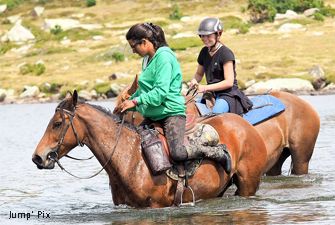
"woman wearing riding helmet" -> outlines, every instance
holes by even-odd
[[[195,74],[190,83],[191,87],[197,87],[199,93],[211,92],[214,94],[216,101],[211,113],[216,114],[230,112],[241,115],[243,113],[248,111],[252,106],[252,102],[239,90],[236,77],[235,62],[235,58],[232,51],[220,41],[220,36],[221,38],[223,28],[222,24],[218,18],[205,18],[200,24],[198,30],[198,34],[205,46],[201,50],[198,57],[198,66]],[[207,84],[205,85],[199,84],[205,73]]]

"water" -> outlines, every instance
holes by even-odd
[[[260,188],[254,197],[246,198],[233,196],[234,188],[229,189],[223,198],[212,199],[198,202],[195,207],[154,209],[133,209],[125,206],[115,207],[113,203],[107,175],[104,171],[96,177],[88,180],[80,180],[72,177],[63,172],[57,167],[53,170],[38,170],[31,160],[31,156],[47,125],[54,112],[56,104],[0,105],[0,224],[155,224],[159,223],[164,224],[335,224],[335,154],[333,150],[335,146],[334,134],[335,130],[335,96],[302,96],[317,109],[321,118],[321,129],[310,165],[309,175],[300,176],[288,176],[290,160],[284,163],[283,176],[263,178]],[[62,158],[62,163],[64,167],[77,175],[88,176],[99,170],[102,166],[94,159],[83,162]],[[78,148],[72,150],[71,155],[82,158],[92,156],[87,148]],[[96,103],[109,108],[113,108],[113,103],[109,102]],[[20,218],[8,218],[13,214]]]

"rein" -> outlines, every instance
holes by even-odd
[[[192,87],[187,91],[186,96],[187,96],[192,92],[191,98],[186,101],[185,104],[186,105],[192,101],[198,94],[197,87]]]
[[[59,141],[58,142],[56,147],[52,148],[52,150],[49,155],[49,159],[55,161],[61,169],[62,170],[63,170],[70,175],[79,179],[89,179],[94,177],[104,170],[108,163],[110,162],[113,155],[117,146],[120,137],[121,132],[124,122],[124,115],[122,118],[121,123],[118,130],[117,135],[116,143],[112,149],[112,152],[109,158],[106,162],[101,169],[92,175],[87,177],[80,177],[71,173],[63,167],[58,159],[59,152],[61,145],[63,145],[65,135],[66,135],[67,131],[70,126],[71,125],[73,132],[75,135],[78,144],[76,145],[83,147],[84,143],[79,140],[79,137],[75,128],[73,124],[73,119],[75,115],[74,111],[72,112],[68,110],[60,108],[58,108],[55,110],[60,112],[62,119],[62,121],[65,125],[65,120],[64,113],[68,115],[70,119],[70,123],[67,124],[64,130],[61,132]],[[77,160],[88,160],[86,159],[79,159],[69,156],[65,155],[66,157]],[[91,157],[87,159],[90,159],[94,156],[91,156]]]

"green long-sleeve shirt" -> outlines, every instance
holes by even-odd
[[[130,99],[136,99],[138,103],[136,107],[136,111],[139,111],[144,117],[149,118],[155,121],[171,116],[178,115],[185,115],[185,98],[181,95],[182,81],[182,76],[180,66],[174,53],[169,47],[160,47],[147,65],[142,64],[142,71],[138,82],[139,86],[136,92],[132,95]]]

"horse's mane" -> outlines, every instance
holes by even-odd
[[[97,105],[86,103],[87,104],[98,110],[102,112],[106,115],[110,117],[115,121],[118,123],[120,123],[122,122],[122,118],[118,115],[113,114],[111,111],[111,110],[99,105]],[[137,131],[135,126],[132,124],[126,121],[124,121],[124,125],[128,128],[134,131]],[[80,104],[82,104],[81,102]]]
[[[104,114],[112,119],[117,123],[121,123],[122,122],[122,118],[118,115],[113,114],[110,109],[108,109],[102,106],[98,105],[91,104],[79,99],[77,105],[86,104],[94,108],[99,111],[104,113]],[[68,101],[68,99],[64,99],[64,100],[60,102],[56,108],[56,109],[60,108],[61,109],[67,109],[71,111],[74,111],[73,105],[71,101]],[[124,121],[124,126],[125,126],[130,129],[137,132],[136,126],[126,121]]]

